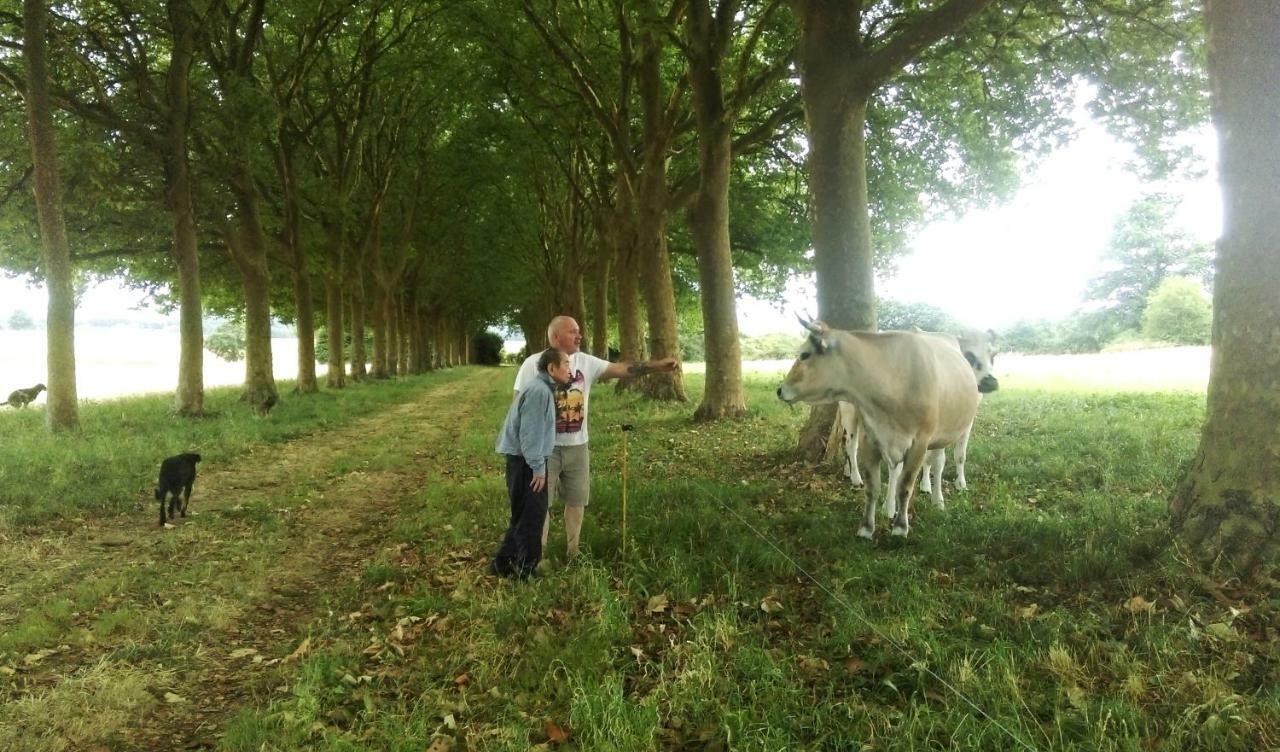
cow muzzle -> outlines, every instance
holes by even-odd
[[[789,404],[796,402],[797,396],[795,390],[787,384],[784,384],[779,387],[776,392],[779,399]]]
[[[996,391],[999,387],[999,383],[996,378],[988,374],[982,378],[978,384],[978,391],[984,394]]]

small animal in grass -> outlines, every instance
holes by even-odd
[[[41,392],[46,390],[46,386],[42,382],[32,387],[24,389],[19,389],[10,393],[7,401],[2,404],[20,408],[24,407],[36,399]]]
[[[172,495],[169,500],[168,519],[174,519],[178,511],[182,517],[186,516],[189,499],[196,474],[196,464],[201,461],[201,455],[193,453],[184,453],[164,459],[161,465],[158,485],[154,495],[159,504],[159,525],[164,526],[166,522],[166,513],[165,509],[166,497]]]

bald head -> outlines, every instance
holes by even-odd
[[[570,356],[580,350],[581,332],[578,324],[574,318],[564,315],[558,315],[552,319],[548,326],[547,333],[547,338],[549,345]]]

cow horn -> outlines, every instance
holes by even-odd
[[[811,320],[808,320],[796,313],[797,318],[805,329],[812,333],[820,336],[824,334],[826,327],[819,322],[815,322]]]

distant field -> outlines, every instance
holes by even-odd
[[[178,331],[85,327],[76,330],[77,387],[79,397],[86,399],[102,399],[126,395],[172,391],[176,385],[179,349]],[[0,331],[0,350],[5,356],[0,362],[0,393],[46,381],[46,335],[44,331],[6,331]],[[236,385],[244,380],[244,363],[228,362],[205,350],[204,375],[206,387]],[[293,379],[297,371],[295,338],[273,338],[274,373],[277,379]]]
[[[1207,385],[1210,353],[1209,347],[1182,347],[1080,355],[1000,355],[995,370],[1003,385],[1022,388],[1142,391],[1203,391]],[[176,382],[179,340],[177,331],[155,331],[131,329],[83,328],[77,330],[77,386],[81,399],[102,399],[134,394],[172,391]],[[45,381],[45,333],[41,331],[4,331],[0,331],[0,394]],[[206,387],[229,386],[243,382],[243,363],[228,362],[206,351],[204,363]],[[296,378],[296,338],[273,339],[274,370],[277,380]],[[785,372],[792,360],[747,361],[745,370],[756,373]],[[689,373],[705,373],[705,363],[687,363],[684,370]]]
[[[1133,391],[1204,391],[1208,382],[1210,347],[1171,347],[1158,349],[1075,355],[1029,355],[1007,354],[997,356],[995,371],[1003,386],[1035,389]],[[792,360],[748,361],[746,370],[758,373],[783,372],[790,367]],[[686,364],[685,371],[692,373],[705,372],[705,363]]]

